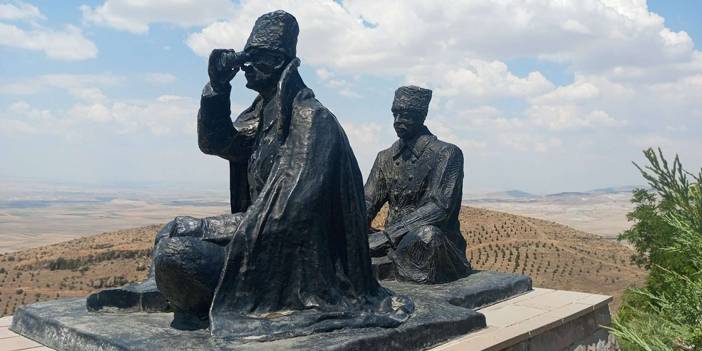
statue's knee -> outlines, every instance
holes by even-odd
[[[224,263],[224,249],[220,246],[192,237],[170,237],[161,239],[157,247],[154,259],[155,275],[155,280],[159,290],[170,302],[174,306],[183,311],[200,316],[206,315]]]
[[[426,225],[428,226],[423,226],[416,230],[416,237],[426,244],[434,243],[443,239],[444,235],[443,231],[439,228],[435,226],[431,225]]]
[[[175,224],[171,236],[201,236],[202,232],[202,221],[201,219],[188,216],[179,216],[174,219]]]
[[[198,271],[203,274],[206,271],[212,271],[218,274],[220,269],[223,265],[224,257],[224,250],[221,246],[201,240],[195,237],[169,237],[161,239],[157,246],[154,259],[154,263],[158,271],[163,271],[164,269],[182,270],[190,272]]]
[[[428,226],[423,226],[410,231],[404,236],[398,245],[398,248],[407,247],[416,245],[431,246],[439,245],[445,237],[443,231],[437,227],[432,225],[426,225]]]
[[[178,216],[164,226],[157,234],[155,240],[155,247],[163,239],[173,237],[179,237],[192,236],[194,237],[201,236],[202,232],[202,220],[197,218],[186,216]]]
[[[157,271],[164,271],[165,265],[170,267],[167,269],[172,269],[183,261],[182,252],[185,246],[184,242],[186,239],[182,238],[165,236],[167,237],[161,237],[157,244],[154,252],[153,263]]]
[[[157,246],[161,239],[170,237],[170,236],[173,231],[175,227],[176,223],[175,219],[174,219],[162,227],[155,237],[154,246]]]

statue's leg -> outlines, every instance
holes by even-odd
[[[157,254],[154,259],[155,280],[159,290],[167,299],[175,312],[174,319],[172,326],[179,329],[199,329],[209,326],[208,315],[213,296],[224,264],[225,247],[193,237],[172,237],[160,239],[157,249]]]
[[[431,284],[449,282],[467,276],[470,272],[470,266],[464,254],[460,252],[439,228],[435,226],[427,225],[408,232],[389,255],[395,265],[399,279],[420,283]]]
[[[391,246],[389,241],[387,237],[384,233],[380,232],[375,232],[368,235],[369,248],[369,252],[372,257],[381,257],[386,255]]]
[[[394,280],[396,275],[396,271],[393,263],[388,256],[388,253],[392,248],[388,237],[382,232],[375,232],[368,235],[369,251],[372,262],[372,267],[374,275],[378,280]]]
[[[201,237],[210,242],[204,242],[200,246],[214,249],[216,247],[223,251],[223,246],[231,239],[243,217],[243,213],[236,213],[199,219],[187,216],[180,216],[165,225],[157,234],[154,241],[154,248],[152,254],[152,260],[146,279],[139,283],[133,283],[117,288],[106,289],[92,294],[87,298],[87,308],[91,311],[148,312],[162,312],[169,311],[172,307],[168,300],[160,290],[161,286],[156,283],[156,261],[161,255],[162,250],[171,248],[171,245],[159,245],[162,241],[177,238],[189,238],[199,242]],[[167,257],[173,256],[173,250],[167,252]]]
[[[158,255],[157,251],[159,242],[164,238],[168,238],[172,235],[191,236],[201,236],[202,220],[192,217],[180,216],[166,224],[157,234],[154,241],[154,248],[152,252],[152,262],[149,268],[147,278],[143,281],[139,283],[131,283],[120,287],[101,290],[88,296],[86,303],[88,310],[93,311],[145,312],[162,312],[170,310],[168,302],[158,289],[154,277],[154,258]]]

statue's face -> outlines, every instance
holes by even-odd
[[[254,48],[245,52],[249,55],[249,60],[240,68],[244,71],[247,82],[245,87],[260,92],[268,90],[277,84],[285,64],[286,59],[284,55],[274,51]]]
[[[393,126],[398,137],[402,139],[410,139],[419,133],[426,117],[423,113],[413,110],[393,110],[394,121]]]

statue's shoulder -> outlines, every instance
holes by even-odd
[[[376,158],[380,163],[380,164],[384,166],[392,160],[394,154],[395,154],[394,150],[398,148],[399,148],[399,140],[396,140],[391,146],[385,149],[380,150],[377,155]]]
[[[429,143],[428,148],[432,150],[436,154],[445,154],[448,156],[457,156],[462,158],[463,156],[462,150],[456,145],[436,138],[431,142]]]
[[[309,88],[306,87],[301,89],[296,95],[293,101],[293,111],[298,114],[305,116],[309,118],[321,121],[330,119],[336,121],[336,119],[332,112],[316,99],[314,92]]]

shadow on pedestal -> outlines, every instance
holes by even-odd
[[[416,311],[409,320],[396,328],[374,328],[344,329],[279,340],[263,342],[249,339],[225,340],[211,337],[207,330],[183,331],[173,329],[169,325],[173,317],[172,313],[100,313],[87,311],[85,298],[48,301],[20,307],[16,312],[10,329],[15,332],[52,348],[62,351],[114,350],[127,351],[145,350],[154,351],[191,350],[195,351],[216,350],[222,351],[237,350],[364,350],[373,349],[409,351],[425,349],[456,337],[485,327],[485,317],[472,309],[495,303],[531,291],[531,278],[521,275],[483,271],[447,284],[427,285],[390,281],[382,281],[383,285],[398,293],[410,296],[415,301]]]

